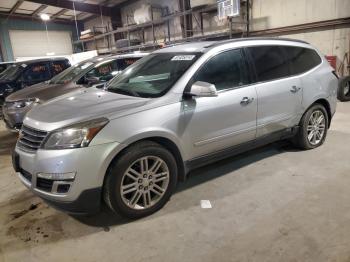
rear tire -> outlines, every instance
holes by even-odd
[[[295,143],[299,148],[307,150],[316,148],[322,145],[326,139],[328,128],[329,119],[328,118],[328,114],[324,106],[320,104],[315,104],[309,108],[304,115],[301,120],[300,124],[300,128],[296,137],[295,138]]]
[[[103,192],[104,201],[111,210],[122,216],[133,219],[140,218],[151,214],[159,210],[167,203],[176,187],[177,181],[177,166],[174,156],[166,149],[157,143],[149,141],[144,141],[131,146],[113,161],[107,172]]]
[[[350,76],[348,76],[341,79],[340,78],[338,90],[337,96],[339,98],[337,99],[343,102],[350,101]]]

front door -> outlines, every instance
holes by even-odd
[[[186,126],[185,133],[189,155],[188,160],[211,153],[255,139],[256,131],[257,97],[255,87],[250,84],[250,79],[243,53],[241,49],[235,49],[220,53],[213,57],[202,66],[194,76],[190,83],[201,81],[210,83],[216,86],[218,93],[218,97],[205,97],[189,99],[184,100],[183,104],[185,112]]]

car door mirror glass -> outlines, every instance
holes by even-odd
[[[185,93],[188,95],[196,97],[216,97],[217,95],[217,91],[215,85],[207,82],[197,81],[196,82],[192,84],[191,88],[189,93]]]

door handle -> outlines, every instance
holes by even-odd
[[[292,86],[292,89],[290,91],[293,93],[297,93],[301,88],[296,86]]]
[[[247,105],[254,101],[254,98],[243,97],[243,98],[240,103],[242,105]]]

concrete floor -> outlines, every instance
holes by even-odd
[[[350,103],[339,103],[337,112],[326,142],[322,147],[311,151],[299,151],[287,145],[280,143],[255,150],[238,157],[228,159],[193,172],[187,182],[180,184],[177,192],[163,209],[154,215],[137,221],[127,221],[105,212],[92,217],[74,218],[51,208],[24,188],[12,170],[10,152],[15,144],[15,137],[0,126],[0,261],[124,261],[258,261],[350,261]],[[201,209],[199,200],[211,200],[213,209]]]

